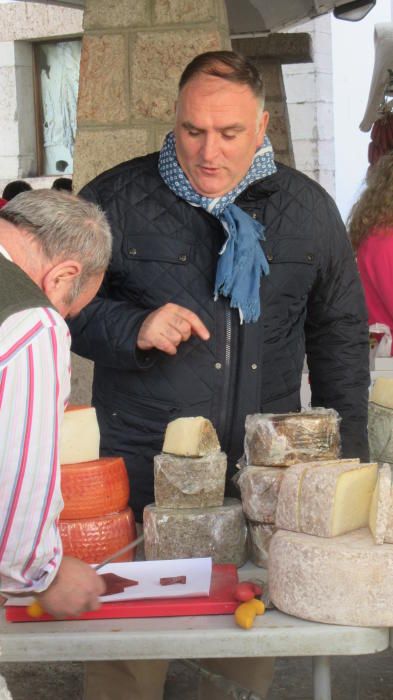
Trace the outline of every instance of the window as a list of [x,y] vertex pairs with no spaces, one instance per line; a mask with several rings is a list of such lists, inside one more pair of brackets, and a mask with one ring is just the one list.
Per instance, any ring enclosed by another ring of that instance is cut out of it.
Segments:
[[35,44],[36,87],[38,160],[38,174],[43,175],[72,174],[73,170],[73,154],[76,130],[76,120],[81,44],[79,39],[56,42],[42,42]]

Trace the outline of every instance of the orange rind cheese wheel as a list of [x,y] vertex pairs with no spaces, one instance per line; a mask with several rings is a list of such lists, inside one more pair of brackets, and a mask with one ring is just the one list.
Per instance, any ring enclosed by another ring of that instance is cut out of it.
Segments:
[[60,516],[60,520],[71,520],[83,518],[92,518],[118,512],[124,510],[127,506],[129,498],[129,482],[124,460],[119,457],[104,457],[97,460],[75,464],[67,464],[61,465],[61,489],[64,502],[64,508]]
[[[99,563],[132,541],[136,538],[136,528],[133,513],[129,507],[119,513],[115,513],[101,517],[75,520],[64,520],[59,522],[59,529],[63,545],[63,551],[64,555],[75,557],[91,564]],[[135,549],[131,549],[115,561],[133,561],[135,557]]]

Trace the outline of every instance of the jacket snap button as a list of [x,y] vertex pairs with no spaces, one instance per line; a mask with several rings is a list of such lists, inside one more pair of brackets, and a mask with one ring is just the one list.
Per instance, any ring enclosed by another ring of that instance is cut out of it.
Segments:
[[255,219],[257,218],[257,214],[254,212],[253,211],[252,218]]
[[307,254],[306,258],[308,261],[312,261],[314,257],[313,254]]
[[214,365],[217,370],[220,370],[222,368],[222,364],[220,362],[216,362],[215,365]]
[[129,252],[130,255],[136,255],[137,253],[137,252],[136,248],[130,248],[128,252]]
[[178,258],[180,262],[185,262],[187,259],[187,255],[183,254],[178,256],[180,257]]
[[253,363],[252,365],[251,363],[251,368],[252,370],[256,370],[257,368],[257,364]]
[[270,263],[273,259],[273,255],[270,253],[269,252],[266,256],[267,259]]

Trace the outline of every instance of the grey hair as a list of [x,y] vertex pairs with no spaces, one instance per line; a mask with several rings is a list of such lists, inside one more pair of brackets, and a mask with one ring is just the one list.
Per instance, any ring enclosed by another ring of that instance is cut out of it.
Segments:
[[104,272],[110,260],[112,248],[112,237],[109,224],[104,213],[98,206],[70,193],[54,190],[37,189],[18,194],[0,210],[0,218],[27,232],[37,241],[47,259],[61,261],[69,258],[79,261],[82,266],[82,273],[76,284],[75,293],[77,295],[89,278]]

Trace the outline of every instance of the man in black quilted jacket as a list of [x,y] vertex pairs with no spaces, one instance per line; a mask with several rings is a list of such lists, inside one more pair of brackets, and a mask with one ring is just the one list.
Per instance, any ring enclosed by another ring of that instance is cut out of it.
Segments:
[[[131,504],[140,520],[144,506],[153,500],[153,456],[161,451],[166,424],[178,416],[205,416],[213,422],[228,458],[228,479],[243,450],[244,421],[247,413],[300,411],[300,385],[305,353],[308,361],[313,405],[335,408],[341,416],[343,455],[367,459],[368,338],[367,315],[350,244],[334,202],[320,186],[301,173],[276,162],[266,132],[269,116],[264,109],[262,80],[252,63],[232,52],[213,52],[197,56],[186,68],[180,80],[174,132],[168,135],[160,152],[125,162],[97,177],[84,188],[81,195],[103,207],[111,223],[114,239],[113,259],[98,296],[72,325],[74,351],[95,361],[93,396],[100,426],[102,455],[120,454],[125,458],[131,485]],[[116,699],[136,698],[154,700],[161,698],[166,663],[157,661],[156,673],[139,673],[139,683],[116,695]],[[271,667],[244,661],[231,664],[232,677],[265,697]],[[203,698],[221,698],[220,691],[203,688]],[[99,681],[94,688],[95,700],[107,698]]]

